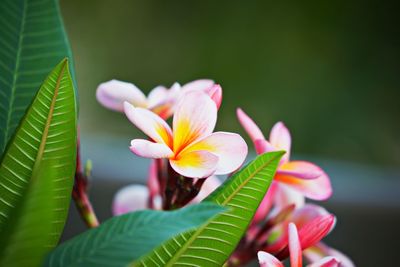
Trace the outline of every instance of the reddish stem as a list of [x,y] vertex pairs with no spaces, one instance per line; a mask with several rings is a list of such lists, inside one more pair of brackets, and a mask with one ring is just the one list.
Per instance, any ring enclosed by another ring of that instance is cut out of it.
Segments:
[[99,222],[93,208],[88,196],[88,178],[84,172],[82,166],[81,162],[80,149],[80,140],[79,133],[78,131],[77,149],[76,168],[74,185],[73,189],[72,194],[75,204],[82,219],[89,228],[93,228],[98,226]]

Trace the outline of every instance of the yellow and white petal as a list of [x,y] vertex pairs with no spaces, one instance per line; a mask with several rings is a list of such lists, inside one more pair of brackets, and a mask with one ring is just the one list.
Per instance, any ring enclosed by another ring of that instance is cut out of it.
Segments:
[[216,132],[196,142],[189,146],[180,153],[184,154],[193,151],[204,150],[212,153],[218,157],[218,162],[215,174],[219,175],[222,174],[227,174],[232,172],[238,169],[243,163],[247,155],[248,150],[247,145],[243,138],[239,135],[234,133],[222,132]]
[[291,136],[289,131],[286,127],[282,122],[277,122],[273,127],[270,133],[270,138],[269,140],[272,145],[278,150],[285,150],[286,152],[284,156],[282,157],[282,161],[284,162],[288,161],[290,156],[291,142]]
[[123,103],[126,101],[138,107],[147,107],[147,102],[146,97],[141,90],[137,88],[134,84],[116,80],[110,80],[110,81],[102,83],[98,86],[96,93],[96,97],[99,103],[108,108],[116,111],[123,112]]
[[129,120],[138,128],[142,131],[153,140],[158,143],[164,144],[172,148],[172,132],[168,124],[156,114],[146,109],[140,108],[136,108],[127,102],[124,102],[124,111]]
[[135,139],[131,141],[131,143],[130,150],[137,155],[143,157],[155,159],[160,158],[169,158],[174,156],[172,155],[174,155],[172,151],[168,146],[164,144],[156,143],[146,140],[142,139]]
[[218,157],[211,153],[206,151],[195,151],[186,153],[178,158],[174,159],[170,159],[171,166],[175,171],[183,176],[193,178],[206,178],[210,176],[215,172],[217,165]]
[[177,105],[173,119],[173,151],[177,154],[187,146],[196,141],[211,134],[215,126],[217,118],[217,108],[215,104],[208,95],[200,91],[194,91],[184,95]]

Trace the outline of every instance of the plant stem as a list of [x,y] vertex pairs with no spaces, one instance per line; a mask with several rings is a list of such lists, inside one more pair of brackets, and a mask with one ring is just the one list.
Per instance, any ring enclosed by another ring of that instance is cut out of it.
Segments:
[[77,148],[76,168],[75,177],[75,181],[73,189],[72,194],[75,204],[82,219],[89,228],[93,228],[98,226],[99,222],[93,208],[88,195],[88,178],[90,174],[91,169],[90,162],[85,166],[85,173],[82,167],[80,153],[80,139],[78,133]]
[[166,170],[167,168],[165,180],[166,178],[166,184],[164,192],[163,205],[163,210],[169,210],[174,209],[174,207],[173,203],[175,198],[176,198],[176,194],[178,183],[178,181],[180,177],[180,175],[176,173],[168,163],[166,163]]
[[94,228],[98,226],[99,222],[91,204],[86,194],[83,194],[77,197],[74,197],[78,195],[74,194],[73,193],[73,198],[75,202],[75,204],[79,212],[81,217],[85,223],[89,228]]

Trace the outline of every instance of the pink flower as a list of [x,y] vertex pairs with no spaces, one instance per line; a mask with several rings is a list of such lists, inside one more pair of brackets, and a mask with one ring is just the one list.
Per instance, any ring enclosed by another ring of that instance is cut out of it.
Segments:
[[[114,197],[113,202],[112,210],[114,215],[119,215],[139,210],[147,209],[148,207],[149,196],[149,192],[147,187],[143,185],[130,185],[125,187],[124,187],[118,191]],[[155,209],[160,209],[161,205],[160,201],[155,201]]]
[[237,134],[225,132],[217,132],[213,133],[217,118],[217,105],[207,94],[201,91],[196,90],[185,93],[177,105],[175,111],[173,118],[173,131],[170,127],[164,120],[154,113],[146,109],[140,108],[136,108],[128,102],[124,102],[124,111],[129,120],[152,140],[136,139],[131,141],[131,151],[137,155],[148,158],[167,158],[172,168],[178,173],[184,176],[194,178],[203,178],[211,176],[213,174],[227,174],[232,172],[239,168],[244,161],[247,154],[247,145],[241,136]]
[[[317,243],[333,229],[336,221],[335,216],[331,214],[323,208],[314,204],[306,204],[299,208],[289,210],[289,214],[286,212],[284,220],[272,227],[272,229],[267,232],[265,237],[260,238],[259,243],[264,243],[268,244],[262,249],[270,253],[278,254],[283,258],[287,257],[288,252],[286,247],[288,234],[287,227],[290,223],[294,223],[299,230],[302,243],[302,248],[305,249]],[[283,209],[284,211],[288,209]]]
[[215,103],[217,107],[218,110],[220,106],[222,101],[222,89],[220,85],[219,84],[215,84],[214,81],[206,79],[199,79],[201,80],[196,80],[188,83],[182,86],[182,92],[185,93],[195,91],[202,91],[209,95],[211,98]]
[[116,80],[113,80],[100,84],[97,89],[96,94],[97,100],[105,107],[116,111],[123,112],[123,103],[126,101],[137,107],[145,108],[153,111],[163,118],[167,118],[172,114],[174,105],[180,94],[181,87],[177,82],[169,89],[163,86],[158,86],[151,90],[148,96],[146,97],[141,90],[131,83]]
[[98,102],[107,108],[119,112],[123,112],[123,102],[128,102],[134,106],[148,109],[165,119],[169,118],[173,113],[176,104],[179,100],[186,92],[197,91],[202,91],[207,93],[213,100],[219,109],[222,98],[222,90],[220,86],[215,84],[212,80],[203,79],[187,83],[181,87],[178,83],[174,83],[170,89],[163,86],[158,86],[151,90],[147,98],[142,91],[133,84],[131,83],[115,80],[108,81],[100,84],[97,89],[96,95]]
[[348,257],[341,252],[328,246],[321,242],[320,242],[316,244],[303,251],[303,254],[307,261],[312,262],[316,262],[322,260],[323,258],[330,257],[334,257],[340,260],[340,266],[343,267],[354,267],[355,265]]
[[[293,223],[289,223],[288,228],[288,236],[287,240],[288,244],[287,249],[289,253],[290,263],[290,267],[302,267],[302,253],[303,247],[308,245],[310,241],[317,238],[311,236],[316,233],[318,237],[325,231],[318,231],[318,229],[323,229],[318,227],[317,223],[321,223],[319,221],[309,226],[306,230],[311,230],[312,233],[308,233],[304,231],[297,231],[297,226]],[[261,267],[284,267],[283,263],[277,258],[273,255],[263,251],[259,251],[258,254],[259,262]],[[316,262],[315,262],[307,267],[340,267],[340,262],[338,258],[332,257],[325,257]]]
[[[304,201],[303,196],[316,200],[325,200],[331,196],[332,190],[329,177],[321,168],[311,162],[303,161],[290,161],[291,136],[289,131],[281,121],[274,125],[270,133],[269,140],[266,140],[262,132],[252,119],[239,108],[237,114],[240,123],[249,135],[253,142],[257,153],[259,154],[271,151],[280,150],[285,150],[286,152],[281,161],[272,185],[270,191],[264,199],[261,205],[268,208],[272,205],[271,201],[276,201],[276,205],[283,207],[289,204],[294,203],[301,205]],[[260,210],[261,214],[255,217],[264,217],[268,213],[268,209]]]

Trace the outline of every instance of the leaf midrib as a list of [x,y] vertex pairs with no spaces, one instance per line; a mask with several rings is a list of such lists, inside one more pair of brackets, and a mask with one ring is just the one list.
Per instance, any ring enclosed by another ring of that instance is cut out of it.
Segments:
[[64,59],[64,61],[62,65],[59,73],[57,79],[50,107],[45,126],[37,154],[34,166],[33,167],[32,173],[32,177],[36,177],[36,175],[35,175],[38,170],[43,157],[45,147],[48,134],[50,128],[54,110],[58,94],[60,87],[61,80],[64,74],[65,69],[67,65],[67,59]]
[[[214,219],[211,219],[196,231],[192,234],[188,241],[184,244],[178,252],[174,254],[174,255],[168,262],[165,266],[168,267],[175,263],[175,259],[179,258],[181,256],[197,237],[209,224],[209,222]],[[249,181],[252,178],[262,169],[267,165],[273,160],[277,157],[275,156],[269,159],[269,160],[265,162],[250,175],[238,188],[238,189],[233,192],[219,205],[224,206],[237,194],[237,192],[245,186]],[[220,214],[223,215],[224,213]]]
[[[76,264],[83,263],[98,253],[102,250],[107,249],[115,244],[119,244],[121,240],[125,240],[127,236],[128,237],[134,237],[136,236],[138,231],[132,232],[131,233],[130,229],[126,229],[125,231],[116,233],[115,234],[111,241],[107,240],[103,243],[98,246],[93,246],[86,254],[82,255],[79,257],[72,260],[68,264],[73,265],[71,264]],[[146,229],[146,225],[143,225],[140,227]],[[189,227],[188,231],[192,230]],[[191,227],[192,229],[195,227]],[[139,242],[141,241],[137,241],[135,242]],[[107,237],[110,238],[112,237]]]

